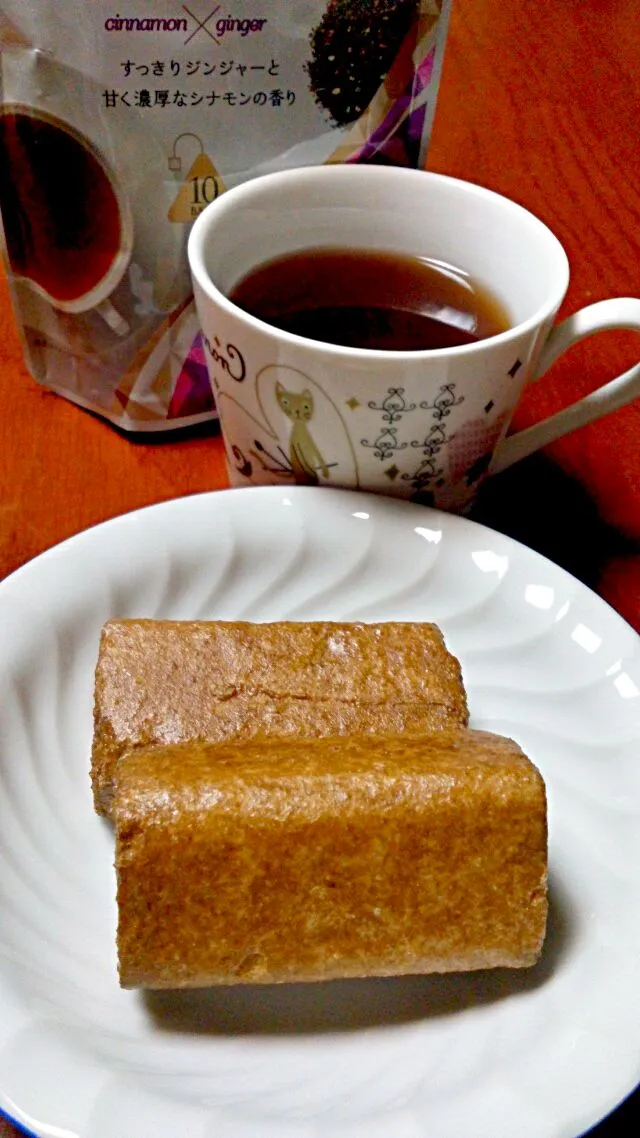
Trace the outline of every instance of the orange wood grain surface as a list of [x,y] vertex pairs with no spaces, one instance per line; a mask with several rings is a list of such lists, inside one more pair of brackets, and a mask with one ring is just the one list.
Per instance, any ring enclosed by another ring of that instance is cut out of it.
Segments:
[[[477,181],[512,197],[539,215],[563,241],[572,264],[572,281],[562,314],[609,295],[640,295],[640,0],[455,0],[428,168]],[[221,440],[212,433],[135,444],[103,422],[36,385],[24,367],[5,282],[0,282],[0,578],[62,539],[104,519],[156,501],[227,485]],[[640,402],[553,444],[546,459],[534,459],[491,481],[476,514],[550,554],[600,590],[640,630]],[[526,393],[516,414],[516,425],[525,426],[580,397],[640,358],[640,336],[622,332],[604,334],[576,347]],[[600,1138],[626,1135],[633,1129],[629,1107],[624,1107],[593,1132]]]

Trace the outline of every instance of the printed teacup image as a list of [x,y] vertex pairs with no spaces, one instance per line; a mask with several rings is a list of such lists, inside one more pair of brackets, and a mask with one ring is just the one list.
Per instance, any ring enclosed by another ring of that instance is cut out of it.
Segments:
[[[5,48],[0,59],[0,198],[6,258],[16,304],[24,330],[28,366],[36,376],[47,371],[52,387],[85,386],[102,410],[111,404],[118,379],[131,367],[140,370],[145,366],[150,338],[165,325],[170,312],[180,319],[191,292],[185,257],[186,225],[170,223],[167,213],[179,190],[182,178],[169,167],[167,149],[147,127],[139,111],[120,102],[104,113],[104,85],[36,48]],[[162,362],[152,365],[154,383]],[[190,348],[198,329],[191,327]],[[92,373],[101,368],[102,382]]]
[[108,300],[128,267],[133,245],[133,228],[130,207],[116,175],[88,138],[59,118],[24,106],[7,104],[0,108],[0,151],[5,159],[0,167],[0,197],[8,254],[14,274],[58,309],[73,314],[96,308],[116,333],[126,334],[129,325]]

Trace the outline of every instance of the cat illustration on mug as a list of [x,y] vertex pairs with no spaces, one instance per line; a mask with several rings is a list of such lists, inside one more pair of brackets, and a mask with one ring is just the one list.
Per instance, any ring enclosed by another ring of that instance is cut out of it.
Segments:
[[314,413],[314,400],[311,391],[307,388],[298,393],[285,389],[281,383],[277,380],[275,391],[278,404],[284,413],[292,422],[289,443],[289,456],[294,477],[297,484],[308,485],[318,485],[318,470],[324,478],[329,478],[329,469],[311,435],[308,424]]

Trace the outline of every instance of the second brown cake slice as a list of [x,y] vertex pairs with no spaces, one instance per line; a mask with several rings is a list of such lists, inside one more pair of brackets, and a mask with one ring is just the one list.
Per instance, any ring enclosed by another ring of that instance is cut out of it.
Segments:
[[463,730],[420,737],[270,740],[212,745],[197,744],[139,750],[123,757],[115,772],[116,863],[118,876],[118,946],[121,984],[126,987],[174,987],[320,980],[533,965],[542,949],[547,913],[547,841],[545,788],[541,775],[512,740],[483,732]]

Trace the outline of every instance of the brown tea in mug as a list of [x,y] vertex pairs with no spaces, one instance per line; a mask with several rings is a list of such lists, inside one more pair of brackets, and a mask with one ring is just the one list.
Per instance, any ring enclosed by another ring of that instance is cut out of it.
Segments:
[[275,327],[309,339],[346,347],[384,351],[423,351],[471,344],[503,332],[510,326],[509,316],[497,297],[460,268],[427,258],[377,250],[320,247],[286,254],[257,266],[233,287],[228,298],[245,311]]
[[64,127],[46,118],[22,112],[0,113],[0,201],[9,261],[14,274],[30,279],[57,302],[72,302],[89,293],[108,273],[121,247],[122,223],[116,194],[104,169],[90,149]]

